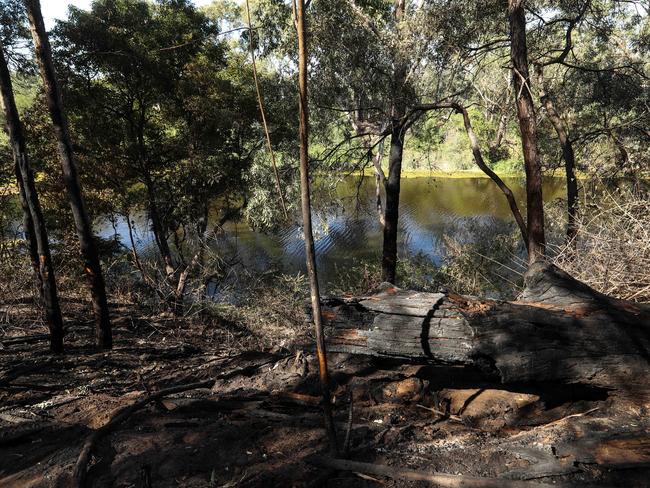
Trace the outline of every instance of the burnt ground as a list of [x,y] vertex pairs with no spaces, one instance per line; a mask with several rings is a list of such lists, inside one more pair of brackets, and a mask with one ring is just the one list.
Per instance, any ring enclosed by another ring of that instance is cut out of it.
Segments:
[[[173,487],[430,486],[423,482],[407,482],[362,473],[344,472],[313,466],[313,457],[328,453],[318,403],[317,365],[303,335],[299,334],[291,347],[264,351],[232,351],[231,345],[251,332],[229,324],[202,326],[169,318],[141,317],[122,307],[115,318],[115,348],[107,353],[91,349],[91,324],[72,320],[66,336],[67,351],[63,356],[50,355],[42,328],[0,328],[0,487],[69,487],[74,466],[84,440],[125,406],[163,388],[214,378],[214,386],[186,391],[152,402],[120,423],[94,445],[88,469],[88,485],[98,487]],[[548,385],[500,385],[481,379],[475,372],[456,367],[411,364],[385,359],[335,354],[329,358],[335,394],[335,413],[340,439],[351,424],[350,459],[390,466],[482,477],[530,480],[556,485],[645,487],[650,485],[650,442],[647,406],[597,389]],[[348,423],[350,396],[353,400],[352,423]]]

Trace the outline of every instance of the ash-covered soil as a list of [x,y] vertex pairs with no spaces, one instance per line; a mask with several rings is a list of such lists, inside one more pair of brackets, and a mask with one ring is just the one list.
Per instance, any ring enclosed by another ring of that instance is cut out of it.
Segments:
[[[171,318],[152,320],[130,314],[128,307],[116,310],[114,350],[97,353],[91,346],[91,324],[78,321],[69,325],[64,356],[50,355],[42,329],[5,329],[0,341],[0,487],[72,487],[72,471],[84,441],[123,408],[162,389],[210,379],[208,386],[167,396],[146,405],[115,426],[94,444],[88,468],[88,487],[151,487],[430,486],[423,482],[411,482],[369,474],[340,471],[314,466],[313,459],[328,453],[321,415],[317,366],[304,335],[297,337],[292,346],[274,350],[233,352],[226,339],[248,333],[231,325],[205,327]],[[405,469],[414,469],[478,477],[529,480],[552,485],[646,487],[650,478],[650,441],[647,405],[615,397],[605,391],[576,386],[559,388],[553,385],[498,385],[481,378],[476,372],[448,365],[425,365],[337,353],[330,356],[335,418],[341,445],[350,428],[350,459]],[[352,401],[352,423],[348,420]]]

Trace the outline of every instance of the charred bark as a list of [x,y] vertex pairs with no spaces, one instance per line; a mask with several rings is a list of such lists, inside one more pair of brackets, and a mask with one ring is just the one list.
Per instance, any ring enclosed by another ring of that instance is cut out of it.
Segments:
[[24,0],[27,11],[38,63],[42,78],[49,111],[58,145],[63,175],[69,199],[84,262],[84,270],[89,281],[96,324],[95,332],[97,346],[107,349],[112,348],[112,333],[104,279],[90,219],[83,198],[67,122],[63,107],[61,92],[53,64],[50,43],[45,29],[39,0]]
[[446,293],[420,293],[402,290],[386,285],[375,295],[342,301],[333,299],[326,303],[324,313],[328,321],[328,346],[333,351],[403,358],[427,362],[460,364],[479,369],[486,375],[504,383],[545,383],[579,384],[613,390],[630,397],[648,398],[650,394],[647,375],[650,370],[650,306],[611,298],[599,293],[553,266],[539,262],[532,265],[526,275],[526,287],[521,300],[509,302],[486,300]]
[[401,170],[403,154],[404,140],[404,133],[402,125],[394,120],[391,135],[390,144],[388,176],[385,182],[385,204],[383,234],[382,271],[382,279],[387,282],[396,283],[397,247],[399,212],[399,203],[401,176]]
[[15,101],[11,79],[2,44],[0,44],[0,88],[7,130],[14,157],[16,174],[24,217],[25,230],[33,268],[38,279],[39,292],[43,302],[45,321],[48,325],[50,332],[50,349],[57,354],[63,351],[63,323],[58,296],[56,281],[51,256],[47,231],[29,160],[21,123]]
[[542,178],[537,139],[537,126],[535,110],[533,101],[529,71],[526,34],[525,0],[509,0],[509,18],[511,45],[511,59],[517,111],[522,143],[526,176],[528,253],[530,264],[544,257],[545,251],[544,216],[542,193]]
[[303,230],[305,242],[306,264],[310,286],[312,315],[315,331],[320,383],[322,393],[325,428],[329,439],[329,448],[332,453],[338,453],[338,445],[331,407],[331,396],[328,367],[319,289],[313,233],[312,229],[308,150],[309,136],[307,56],[307,29],[305,0],[296,1],[296,27],[298,36],[299,84],[299,115],[300,169],[301,205],[303,224]]

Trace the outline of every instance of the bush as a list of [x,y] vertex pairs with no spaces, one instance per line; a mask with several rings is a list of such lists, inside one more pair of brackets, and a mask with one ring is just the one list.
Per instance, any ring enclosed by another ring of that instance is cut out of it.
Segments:
[[598,202],[586,205],[578,219],[578,231],[576,242],[555,247],[554,263],[573,276],[601,292],[618,298],[643,302],[650,302],[650,215],[650,203],[647,192],[637,188],[627,189],[616,188],[612,191],[606,190],[593,201]]

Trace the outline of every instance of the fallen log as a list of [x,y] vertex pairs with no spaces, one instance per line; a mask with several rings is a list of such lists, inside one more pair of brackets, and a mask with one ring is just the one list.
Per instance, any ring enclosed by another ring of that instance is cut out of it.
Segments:
[[373,295],[348,299],[325,299],[323,312],[327,326],[327,337],[330,351],[393,357],[437,363],[460,364],[478,368],[482,373],[503,383],[537,383],[548,382],[586,385],[621,392],[635,398],[650,399],[648,376],[650,369],[650,306],[612,298],[598,292],[552,265],[537,263],[531,266],[525,277],[525,290],[520,301],[498,301],[446,293],[426,293],[403,290],[385,284]]

